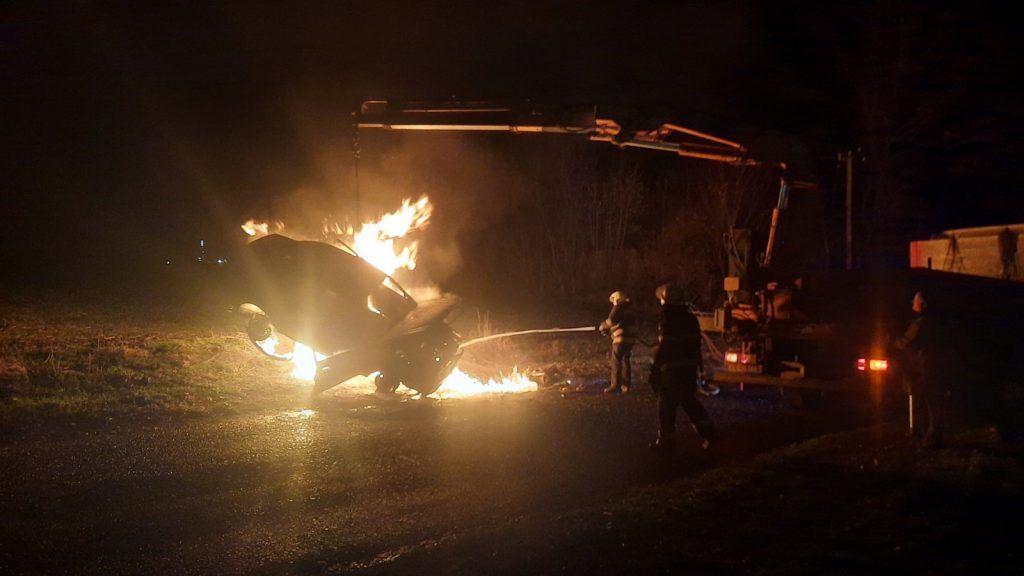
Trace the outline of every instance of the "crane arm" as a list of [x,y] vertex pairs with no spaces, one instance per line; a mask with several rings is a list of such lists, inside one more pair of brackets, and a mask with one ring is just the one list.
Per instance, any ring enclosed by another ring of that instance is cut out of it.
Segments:
[[536,105],[514,106],[478,101],[450,101],[437,103],[367,100],[362,103],[358,112],[354,114],[354,126],[359,129],[447,131],[501,131],[517,133],[542,133],[582,135],[594,141],[607,142],[622,148],[633,147],[673,152],[680,156],[744,165],[756,165],[762,163],[747,157],[747,149],[735,142],[675,124],[665,124],[650,130],[626,130],[614,119],[599,117],[596,106],[553,107]]

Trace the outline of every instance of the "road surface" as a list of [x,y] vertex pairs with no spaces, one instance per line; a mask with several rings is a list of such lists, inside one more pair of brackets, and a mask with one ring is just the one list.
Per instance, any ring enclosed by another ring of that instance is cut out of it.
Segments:
[[702,452],[683,415],[678,455],[662,462],[645,449],[655,430],[655,402],[649,391],[616,396],[549,390],[524,394],[439,401],[329,393],[304,409],[295,405],[208,417],[70,424],[9,430],[0,437],[1,495],[0,572],[14,574],[304,574],[495,573],[517,574],[524,566],[556,573],[592,559],[566,557],[569,540],[607,520],[585,514],[646,487],[713,472],[716,467],[745,460],[802,439],[863,424],[863,416],[848,419],[789,407],[775,389],[724,390],[718,397],[704,400],[725,439],[713,453]]

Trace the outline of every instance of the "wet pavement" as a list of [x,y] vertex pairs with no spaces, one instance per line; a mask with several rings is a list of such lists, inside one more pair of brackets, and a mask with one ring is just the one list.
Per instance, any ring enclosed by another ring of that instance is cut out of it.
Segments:
[[704,402],[726,438],[713,455],[700,451],[696,437],[684,425],[678,455],[660,463],[646,448],[655,428],[655,402],[649,391],[611,397],[597,393],[560,393],[553,389],[526,394],[447,400],[328,394],[304,408],[270,409],[221,416],[149,422],[106,422],[9,431],[0,437],[1,497],[0,572],[11,574],[250,574],[416,573],[422,560],[453,574],[481,570],[514,574],[514,556],[537,545],[555,551],[574,511],[621,498],[638,487],[683,477],[827,431],[851,427],[855,420],[790,408],[776,389],[728,390]]

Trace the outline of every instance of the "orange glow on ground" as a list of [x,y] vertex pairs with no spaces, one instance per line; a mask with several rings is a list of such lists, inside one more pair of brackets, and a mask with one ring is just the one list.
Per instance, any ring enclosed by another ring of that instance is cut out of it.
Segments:
[[486,383],[463,372],[456,367],[451,374],[446,378],[439,389],[432,395],[442,399],[460,398],[483,395],[496,394],[516,394],[537,391],[538,385],[528,377],[514,369],[512,374],[499,380],[489,379]]

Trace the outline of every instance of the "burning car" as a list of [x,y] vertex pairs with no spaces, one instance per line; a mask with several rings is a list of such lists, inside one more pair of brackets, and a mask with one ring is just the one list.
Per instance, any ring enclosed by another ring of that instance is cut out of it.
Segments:
[[289,360],[306,345],[316,353],[314,393],[322,392],[358,375],[373,376],[378,391],[393,393],[401,384],[424,395],[433,393],[453,370],[460,356],[460,336],[444,321],[458,303],[448,298],[418,303],[388,274],[374,267],[355,252],[320,242],[295,240],[278,234],[272,234],[253,241],[246,247],[235,311],[243,317],[246,335],[259,349],[271,357]]

